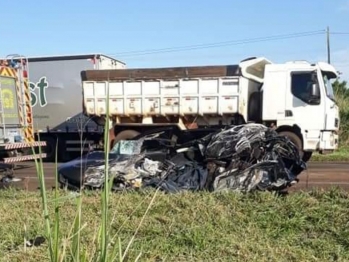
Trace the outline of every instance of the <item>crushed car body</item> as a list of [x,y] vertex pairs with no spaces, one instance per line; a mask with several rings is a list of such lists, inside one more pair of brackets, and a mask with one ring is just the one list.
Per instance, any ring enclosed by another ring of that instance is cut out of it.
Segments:
[[214,132],[200,138],[183,143],[177,143],[170,137],[163,136],[163,132],[140,136],[132,140],[118,141],[109,154],[108,161],[108,172],[105,172],[105,152],[92,152],[80,158],[61,165],[58,170],[60,183],[64,186],[77,189],[86,188],[103,188],[106,173],[112,179],[112,190],[120,190],[151,187],[158,188],[166,192],[175,193],[183,190],[194,191],[206,190],[211,191],[221,191],[230,190],[242,192],[249,192],[257,190],[283,190],[298,182],[297,176],[307,167],[300,157],[297,147],[286,137],[279,135],[276,131],[261,124],[246,124],[235,126]]

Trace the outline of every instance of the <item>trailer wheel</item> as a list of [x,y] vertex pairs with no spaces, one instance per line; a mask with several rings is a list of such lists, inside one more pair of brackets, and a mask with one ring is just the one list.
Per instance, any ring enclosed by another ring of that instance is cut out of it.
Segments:
[[285,136],[291,140],[296,146],[298,149],[300,157],[303,159],[304,153],[303,149],[302,148],[302,142],[298,135],[295,134],[295,133],[288,131],[283,131],[279,133],[280,134],[278,135]]
[[112,142],[112,147],[114,147],[117,142],[121,140],[131,139],[139,135],[140,133],[134,130],[125,130],[121,132],[116,135]]

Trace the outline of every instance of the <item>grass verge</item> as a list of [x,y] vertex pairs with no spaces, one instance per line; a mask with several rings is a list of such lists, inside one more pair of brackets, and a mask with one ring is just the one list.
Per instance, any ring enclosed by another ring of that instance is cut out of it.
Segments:
[[[109,132],[105,132],[105,166],[104,187],[101,192],[83,192],[79,194],[67,193],[56,188],[53,192],[45,189],[42,158],[36,161],[36,167],[40,184],[40,193],[9,191],[0,192],[1,210],[5,211],[0,218],[0,261],[49,261],[53,262],[74,261],[78,262],[97,261],[142,261],[211,261],[223,260],[234,261],[325,261],[342,259],[349,260],[349,235],[347,218],[349,214],[347,203],[348,195],[343,192],[331,191],[327,193],[306,193],[296,194],[286,198],[280,198],[272,194],[264,193],[245,196],[237,194],[211,194],[207,193],[168,195],[161,194],[157,191],[120,194],[110,194],[113,178],[108,175]],[[47,240],[44,246],[27,248],[24,242],[39,235],[43,235]],[[106,100],[106,113],[105,130],[109,131],[109,99]],[[109,88],[107,88],[107,98],[109,97]]]
[[[126,261],[135,261],[140,254],[140,261],[314,261],[349,261],[349,251],[348,194],[338,189],[334,189],[325,192],[317,191],[294,193],[284,197],[269,193],[258,193],[246,195],[235,193],[182,193],[174,195],[158,194],[150,211],[148,207],[153,199],[154,191],[129,193],[121,193],[110,195],[108,205],[114,216],[108,225],[109,233],[118,237],[108,239],[108,245],[126,247],[133,238],[133,244],[127,251]],[[24,249],[23,244],[24,233],[22,225],[26,223],[26,238],[45,234],[46,228],[42,218],[42,209],[39,194],[13,190],[0,191],[0,210],[6,211],[0,217],[0,261],[34,261],[50,261],[49,246],[47,242],[41,246]],[[101,220],[100,195],[97,191],[85,193],[83,205],[78,204],[72,193],[59,191],[60,205],[59,220],[62,243],[68,246],[72,242],[71,233],[72,221],[76,220],[77,206],[81,207],[81,222],[79,247],[86,261],[92,261],[98,251],[98,237]],[[47,191],[48,214],[54,217],[56,206],[56,192]],[[63,261],[78,261],[66,257]],[[25,218],[22,210],[27,210]],[[144,217],[147,208],[149,213]]]
[[349,146],[347,146],[339,148],[339,150],[333,153],[325,155],[317,154],[319,153],[314,153],[311,158],[310,161],[317,162],[349,162]]

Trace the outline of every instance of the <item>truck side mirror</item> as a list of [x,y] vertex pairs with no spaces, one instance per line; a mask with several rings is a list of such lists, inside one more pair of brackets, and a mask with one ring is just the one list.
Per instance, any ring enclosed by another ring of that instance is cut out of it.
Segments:
[[313,83],[312,86],[311,93],[311,97],[314,99],[320,99],[320,89],[318,83]]
[[319,84],[317,83],[313,83],[311,87],[309,101],[308,99],[308,103],[314,105],[318,105],[320,102],[320,91]]

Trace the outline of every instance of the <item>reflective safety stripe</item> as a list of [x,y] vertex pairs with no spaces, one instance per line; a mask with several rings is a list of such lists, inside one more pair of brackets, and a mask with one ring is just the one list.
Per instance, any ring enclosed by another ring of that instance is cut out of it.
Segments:
[[32,112],[31,101],[31,97],[29,88],[28,79],[25,79],[24,82],[25,103],[26,113],[26,120],[27,126],[25,129],[25,138],[27,142],[33,142],[35,141],[34,137],[33,122]]
[[46,146],[46,142],[44,141],[40,141],[42,142],[25,143],[20,143],[22,142],[16,143],[11,143],[5,144],[0,146],[1,149],[7,149],[5,150],[16,149],[32,147]]
[[30,155],[24,156],[20,156],[14,157],[4,158],[4,163],[12,163],[25,161],[30,160],[41,158],[46,158],[46,154],[44,153],[40,154]]

